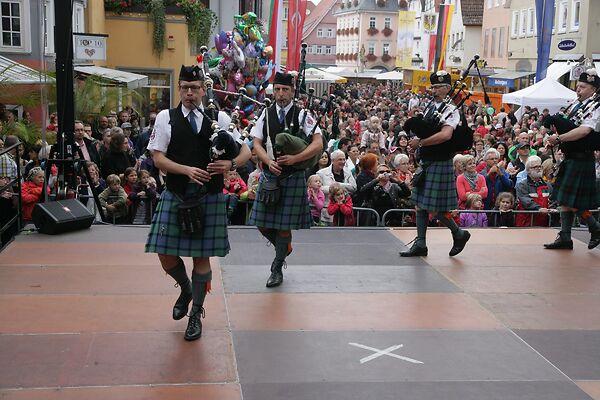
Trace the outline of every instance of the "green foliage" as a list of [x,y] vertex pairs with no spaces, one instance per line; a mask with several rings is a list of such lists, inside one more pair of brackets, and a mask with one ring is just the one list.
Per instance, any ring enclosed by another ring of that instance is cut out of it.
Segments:
[[148,11],[150,19],[153,21],[153,52],[155,53],[160,57],[164,49],[165,45],[166,19],[165,14],[165,3],[161,0],[148,0],[145,6]]
[[188,37],[191,43],[196,47],[208,44],[211,33],[215,30],[218,24],[218,17],[213,11],[203,5],[200,0],[180,0],[175,4],[181,8],[185,15],[188,26]]
[[132,7],[136,5],[140,1],[130,0],[104,0],[104,7],[106,11],[111,11],[117,14],[121,14],[128,11]]

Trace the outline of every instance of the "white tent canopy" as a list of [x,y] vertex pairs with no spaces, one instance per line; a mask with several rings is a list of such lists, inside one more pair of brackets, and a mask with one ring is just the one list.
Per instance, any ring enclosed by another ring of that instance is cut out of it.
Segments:
[[391,71],[383,73],[382,73],[375,76],[376,80],[402,80],[403,78],[403,72],[399,71]]
[[556,80],[560,79],[565,74],[570,72],[572,68],[575,63],[567,62],[554,62],[548,66],[546,74],[547,77],[550,77]]
[[[566,106],[568,102],[576,99],[576,93],[561,84],[551,77],[547,77],[531,86],[512,93],[505,94],[501,97],[503,103],[535,107],[540,111],[546,108],[553,114],[559,111],[561,107]],[[514,114],[519,118],[522,114],[522,107]]]
[[54,82],[54,78],[33,69],[27,66],[14,61],[4,56],[0,56],[0,82],[8,84],[41,84]]
[[306,82],[316,82],[339,83],[346,83],[347,79],[341,76],[326,72],[322,70],[315,68],[307,68],[305,72],[305,76]]
[[148,85],[148,77],[145,75],[137,74],[125,71],[95,66],[77,66],[73,69],[79,73],[86,75],[93,75],[116,82],[119,86],[124,86],[130,89],[135,89]]

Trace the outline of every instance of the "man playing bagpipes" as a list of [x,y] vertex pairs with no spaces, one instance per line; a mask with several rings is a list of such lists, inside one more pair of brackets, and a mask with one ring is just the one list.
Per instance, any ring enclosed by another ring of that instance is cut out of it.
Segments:
[[559,116],[553,116],[546,119],[545,123],[546,127],[554,126],[558,132],[548,138],[549,145],[559,144],[565,158],[556,177],[554,196],[560,206],[561,229],[555,241],[543,245],[547,249],[573,249],[573,243],[571,239],[571,228],[576,214],[585,221],[591,234],[588,249],[592,249],[600,244],[600,224],[592,215],[589,210],[597,208],[600,203],[600,194],[596,189],[596,183],[594,150],[598,150],[598,128],[598,123],[600,119],[600,111],[598,93],[600,86],[600,78],[595,69],[590,69],[580,75],[576,87],[577,101],[569,107],[568,121]]
[[263,236],[273,244],[275,249],[275,258],[271,266],[271,274],[266,284],[267,288],[279,286],[283,281],[283,269],[286,257],[292,252],[291,229],[309,229],[312,223],[306,192],[307,188],[304,170],[321,155],[323,147],[320,129],[316,125],[316,121],[306,110],[300,109],[292,102],[294,95],[294,79],[292,75],[278,72],[275,76],[273,86],[275,104],[264,110],[250,134],[253,138],[253,148],[265,167],[258,186],[256,199],[250,215],[250,224],[256,225]]

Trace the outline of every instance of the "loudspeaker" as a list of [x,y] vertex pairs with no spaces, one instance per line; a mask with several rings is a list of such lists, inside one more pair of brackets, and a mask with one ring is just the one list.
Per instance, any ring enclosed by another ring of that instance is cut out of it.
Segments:
[[33,222],[40,233],[51,234],[56,234],[68,232],[76,230],[89,228],[95,219],[93,214],[77,199],[65,199],[67,200],[53,201],[36,204],[32,213]]

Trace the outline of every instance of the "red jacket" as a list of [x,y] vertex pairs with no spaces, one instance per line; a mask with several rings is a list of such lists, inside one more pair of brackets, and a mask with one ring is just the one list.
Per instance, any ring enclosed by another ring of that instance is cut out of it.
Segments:
[[[44,185],[39,186],[30,181],[27,181],[22,184],[21,188],[22,202],[22,207],[23,219],[30,221],[32,218],[32,212],[35,205],[40,201],[42,196],[42,192]],[[47,188],[48,194],[50,193],[49,187]]]
[[332,200],[330,200],[327,210],[328,214],[333,216],[333,225],[338,227],[338,211],[344,216],[344,226],[353,226],[355,223],[355,219],[353,213],[353,206],[351,197],[347,195],[343,203],[338,203]]

